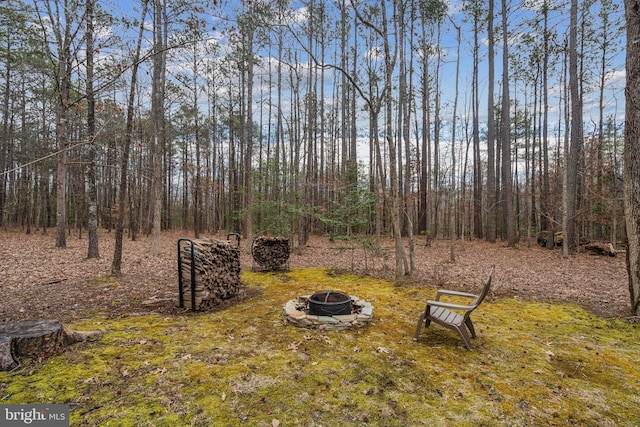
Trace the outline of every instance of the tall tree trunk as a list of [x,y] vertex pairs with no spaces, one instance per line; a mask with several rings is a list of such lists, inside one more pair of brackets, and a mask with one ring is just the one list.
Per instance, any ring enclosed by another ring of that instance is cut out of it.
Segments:
[[582,113],[582,105],[581,94],[579,89],[577,32],[578,14],[578,0],[571,0],[569,51],[569,84],[571,104],[571,116],[570,139],[569,156],[566,162],[566,187],[563,192],[563,225],[564,223],[563,252],[566,257],[575,250],[576,242],[576,231],[575,227],[576,221],[578,193],[578,166],[583,146]]
[[[412,173],[410,126],[411,119],[412,87],[407,82],[407,76],[412,70],[412,61],[407,68],[405,49],[407,44],[406,37],[406,26],[407,12],[413,13],[413,10],[407,11],[408,4],[403,4],[399,1],[397,15],[398,17],[397,22],[399,38],[399,47],[400,65],[399,74],[400,82],[399,86],[398,115],[398,129],[401,133],[399,139],[403,141],[404,145],[404,154],[405,158],[404,167],[404,176],[401,200],[401,208],[404,213],[403,217],[404,227],[408,240],[408,253],[409,267],[406,273],[413,276],[415,269],[415,251],[413,223],[412,216],[413,211],[412,206],[413,202],[410,196],[411,192]],[[413,24],[409,29],[409,34],[413,35]],[[412,35],[408,42],[410,47],[412,44]],[[399,158],[402,158],[402,154],[399,148]],[[402,161],[399,161],[399,168],[402,168]],[[409,22],[413,22],[412,18]]]
[[[408,66],[409,82],[407,90],[408,91],[404,113],[403,137],[405,142],[405,196],[407,227],[408,246],[409,268],[409,275],[413,275],[416,271],[415,245],[413,220],[415,203],[414,198],[409,196],[414,193],[412,181],[413,181],[412,171],[413,167],[412,154],[412,144],[410,134],[411,115],[413,102],[413,65],[413,57],[411,55]],[[415,30],[414,26],[415,18],[415,10],[411,6],[409,19],[410,25],[408,30],[409,34],[408,44],[409,48],[414,45],[414,38]]]
[[126,202],[128,171],[128,167],[133,128],[135,94],[137,82],[137,75],[139,66],[141,47],[144,31],[144,27],[148,4],[148,0],[143,0],[143,7],[138,36],[137,45],[133,61],[131,80],[128,97],[127,110],[122,158],[120,168],[120,179],[118,199],[118,204],[119,208],[115,234],[114,254],[111,267],[111,273],[117,275],[121,275],[122,255],[122,249],[124,229],[125,206]]
[[[431,126],[430,113],[430,80],[429,57],[431,51],[431,47],[425,40],[421,46],[422,54],[422,85],[421,89],[422,113],[422,137],[421,164],[420,197],[419,230],[426,235],[426,244],[430,244],[430,238],[429,233],[431,232],[430,223],[431,213],[429,201],[430,201],[429,193],[431,192],[431,134],[430,130]],[[425,11],[421,12],[421,23],[422,33],[426,35],[426,28],[428,17]]]
[[627,76],[626,97],[626,115],[624,153],[624,206],[628,244],[627,253],[627,267],[629,283],[631,310],[634,315],[640,316],[640,44],[636,43],[640,36],[640,0],[625,0],[625,11],[627,34],[626,72]]
[[496,181],[495,158],[495,130],[494,99],[494,61],[495,57],[494,48],[494,26],[493,22],[494,6],[494,0],[489,0],[488,21],[488,62],[487,127],[488,165],[487,186],[487,221],[486,240],[494,244],[496,240]]
[[[432,226],[432,230],[431,235],[434,240],[438,237],[440,217],[440,194],[441,190],[440,169],[440,157],[441,115],[441,103],[440,74],[442,66],[442,50],[436,47],[436,67],[434,79],[435,86],[434,91],[434,120],[433,143],[433,150],[432,154],[433,162],[432,173],[433,187],[431,192]],[[437,27],[437,41],[436,45],[440,46],[442,31],[442,23],[438,20]]]
[[408,262],[404,248],[401,231],[400,220],[400,212],[401,204],[399,198],[400,193],[397,166],[397,146],[394,141],[392,124],[393,120],[392,116],[393,104],[391,95],[393,74],[395,59],[391,52],[389,37],[388,23],[386,12],[385,2],[381,2],[381,12],[383,31],[385,66],[385,84],[386,104],[385,108],[386,116],[385,136],[387,141],[389,153],[390,195],[390,214],[395,244],[395,256],[396,260],[395,273],[395,277],[396,283],[400,283],[404,275],[409,273]]
[[460,49],[461,39],[460,37],[461,29],[451,20],[456,30],[457,51],[456,62],[455,87],[455,92],[453,108],[452,126],[451,155],[451,169],[450,210],[450,231],[451,235],[450,246],[450,262],[455,262],[455,250],[456,228],[456,157],[455,153],[456,137],[456,121],[459,86]]
[[[68,0],[62,0],[62,6],[58,0],[53,3],[49,2],[44,3],[47,13],[46,23],[38,9],[38,14],[43,31],[52,31],[56,42],[50,45],[55,46],[56,52],[51,51],[51,46],[47,46],[51,61],[55,64],[55,81],[57,101],[56,106],[56,139],[58,152],[56,158],[56,248],[66,248],[67,218],[67,205],[68,160],[69,118],[72,58],[72,39],[77,32],[71,30],[75,20],[76,4],[70,4]],[[55,10],[51,7],[55,5]]]
[[194,227],[194,236],[198,238],[203,228],[202,225],[202,188],[201,177],[202,173],[201,160],[201,143],[199,114],[198,101],[198,84],[197,79],[198,75],[197,64],[197,49],[194,48],[194,65],[193,88],[194,131],[196,164],[195,171],[194,196],[194,217],[193,221]]
[[56,131],[57,147],[59,151],[56,158],[56,248],[66,248],[67,218],[67,210],[68,156],[68,126],[69,114],[68,114],[71,77],[70,39],[69,28],[67,25],[65,33],[64,41],[60,48],[61,57],[59,58],[57,74],[59,87],[57,111],[57,120]]
[[516,243],[516,226],[515,211],[513,207],[513,187],[511,165],[511,135],[510,112],[509,73],[509,56],[508,47],[507,0],[502,0],[502,19],[503,57],[502,98],[501,125],[502,161],[502,182],[503,214],[506,220],[507,243],[509,247],[514,247]]
[[97,200],[96,173],[96,155],[95,132],[95,98],[93,86],[94,72],[94,38],[93,21],[95,17],[94,8],[94,0],[86,0],[86,22],[87,26],[86,41],[86,55],[87,67],[86,74],[87,120],[87,137],[90,144],[89,149],[89,161],[87,174],[88,186],[88,258],[99,258],[98,235]]
[[165,4],[163,0],[154,0],[154,45],[151,112],[152,120],[151,151],[152,172],[151,181],[151,200],[150,207],[152,211],[152,235],[151,254],[158,257],[161,252],[161,244],[160,237],[162,222],[162,149],[164,145],[164,104],[165,62],[166,55],[165,51],[166,23],[164,12]]
[[474,201],[473,205],[474,231],[475,237],[479,239],[483,239],[483,223],[482,219],[483,201],[483,189],[482,168],[480,150],[479,108],[479,39],[479,30],[480,12],[479,5],[475,5],[473,12],[473,25],[474,29],[473,37],[474,41],[473,48],[472,98],[472,122],[473,156],[474,168],[473,179],[474,183],[473,194]]
[[252,102],[254,73],[253,68],[254,28],[254,24],[250,23],[246,36],[247,37],[246,66],[246,79],[247,91],[245,112],[246,120],[243,129],[246,146],[245,151],[244,173],[245,175],[244,180],[246,195],[245,237],[246,241],[252,241],[253,229],[253,185],[252,181],[253,171],[252,167],[253,149],[253,117],[252,113],[253,109]]
[[5,79],[2,107],[2,133],[0,136],[0,227],[5,224],[5,208],[7,196],[6,185],[9,174],[5,172],[9,167],[7,160],[10,147],[9,138],[9,116],[10,118],[9,108],[11,96],[11,87],[12,65],[13,64],[11,50],[12,52],[11,36],[10,38],[7,30],[7,38],[5,48],[6,50],[5,55],[6,55],[4,79]]

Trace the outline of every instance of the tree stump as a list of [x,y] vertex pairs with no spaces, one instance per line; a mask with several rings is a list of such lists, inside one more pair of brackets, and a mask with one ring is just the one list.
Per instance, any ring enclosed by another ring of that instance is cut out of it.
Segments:
[[91,336],[102,332],[99,331],[83,332],[72,331],[57,320],[35,320],[18,322],[0,323],[0,370],[5,371],[12,370],[19,366],[21,358],[31,358],[35,360],[42,360],[53,355],[61,353],[66,348],[72,344],[86,340]]

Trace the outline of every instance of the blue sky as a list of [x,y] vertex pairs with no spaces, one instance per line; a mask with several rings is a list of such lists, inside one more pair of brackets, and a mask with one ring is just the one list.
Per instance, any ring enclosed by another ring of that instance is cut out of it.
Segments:
[[[462,27],[462,43],[461,47],[458,115],[463,116],[467,113],[470,95],[472,62],[471,53],[472,34],[470,25],[461,11],[462,3],[454,1],[449,4],[449,13],[451,20]],[[450,21],[444,20],[441,47],[443,54],[443,63],[440,82],[442,90],[442,118],[451,118],[455,86],[456,46],[455,33]],[[623,91],[625,82],[624,63],[624,32],[619,38],[618,54],[609,59],[605,97],[606,115],[615,115],[617,121],[622,123],[624,116],[624,98]],[[511,37],[509,45],[510,55],[519,52],[518,45],[523,43],[523,33],[536,38],[536,34],[523,24],[537,15],[541,2],[531,1],[527,3],[518,1],[509,3],[510,11],[508,16],[509,28],[517,34]],[[212,16],[204,16],[208,21],[208,27],[213,28],[209,37],[217,43],[223,53],[228,46],[228,38],[219,32],[223,29],[233,24],[228,21],[221,21],[218,16],[227,14],[232,15],[243,8],[240,1],[222,1],[222,8],[212,8]],[[593,57],[593,66],[586,65],[585,69],[593,74],[590,85],[585,86],[584,105],[585,126],[588,130],[598,118],[598,99],[597,82],[599,70],[599,65]],[[549,92],[552,97],[550,106],[551,118],[551,132],[556,127],[560,105],[558,96],[562,94],[561,74],[562,64],[558,63],[550,71],[550,83]],[[558,9],[550,13],[550,24],[552,31],[558,35],[560,44],[564,36],[569,17],[567,4],[556,3]],[[486,117],[487,75],[486,46],[486,31],[481,34],[482,41],[479,88],[483,99],[480,104],[482,117]],[[113,3],[104,3],[107,9],[119,10],[131,16],[138,17],[140,8],[135,2],[117,1]],[[496,46],[495,95],[496,99],[500,94],[502,46],[499,39]],[[511,97],[517,99],[521,106],[524,102],[524,79],[512,72],[512,82],[515,76],[516,86],[511,85]],[[305,2],[294,1],[291,6],[295,11],[300,24],[304,24],[305,10]],[[263,58],[263,65],[270,61],[274,64],[273,52],[264,47],[257,51]],[[299,48],[296,52],[302,71],[309,65],[306,53]],[[335,73],[326,71],[326,94],[331,95],[332,77]],[[254,99],[265,96],[265,89],[260,87],[260,81],[256,79]],[[621,0],[617,0],[612,4],[619,7],[611,17],[621,19],[623,11]],[[595,19],[600,8],[599,3],[595,3],[590,10],[590,18]],[[495,25],[498,32],[501,24],[501,18],[498,14],[500,5],[497,1]],[[266,73],[266,67],[262,70],[258,67],[255,74]],[[532,89],[528,88],[529,103],[532,98]],[[363,128],[366,122],[366,114],[362,112]],[[331,55],[327,54],[327,62],[331,62]],[[329,29],[336,24],[327,22]],[[361,56],[367,53],[360,51]],[[180,68],[175,63],[173,67]]]

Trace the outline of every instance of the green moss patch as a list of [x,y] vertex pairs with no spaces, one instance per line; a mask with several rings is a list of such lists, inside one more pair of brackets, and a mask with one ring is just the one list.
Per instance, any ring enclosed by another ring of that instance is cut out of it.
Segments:
[[[285,273],[243,272],[243,281],[256,291],[256,297],[215,313],[186,313],[174,316],[154,314],[115,318],[105,315],[68,325],[77,330],[103,329],[107,332],[94,340],[77,345],[39,365],[28,362],[16,372],[0,374],[1,403],[70,403],[72,425],[174,426],[185,425],[218,426],[270,426],[275,418],[284,426],[349,425],[419,426],[538,425],[634,426],[640,424],[639,327],[616,320],[603,320],[575,306],[504,299],[486,301],[473,315],[478,335],[469,352],[455,333],[435,325],[423,330],[417,343],[412,340],[416,322],[426,300],[433,297],[436,290],[426,287],[397,287],[388,282],[320,269],[298,269]],[[363,328],[331,332],[298,328],[286,322],[281,313],[285,301],[323,289],[336,289],[369,301],[375,307],[373,324]]]

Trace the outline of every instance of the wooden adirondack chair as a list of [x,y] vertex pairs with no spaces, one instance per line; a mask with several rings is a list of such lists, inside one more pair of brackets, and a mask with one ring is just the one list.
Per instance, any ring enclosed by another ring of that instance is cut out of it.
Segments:
[[[476,333],[470,315],[481,303],[489,291],[495,266],[491,266],[488,278],[481,293],[477,295],[469,293],[449,290],[438,290],[435,300],[428,300],[425,309],[421,314],[419,319],[413,341],[417,341],[421,328],[424,323],[427,328],[432,321],[445,327],[457,331],[462,338],[467,349],[471,350],[471,345],[470,336],[476,338]],[[446,296],[468,298],[474,300],[468,305],[454,304],[440,301],[442,296]]]

